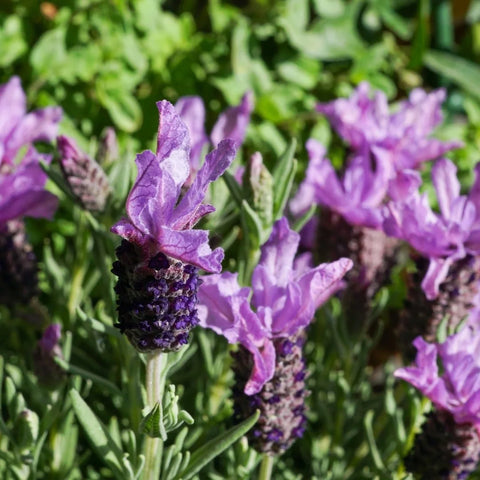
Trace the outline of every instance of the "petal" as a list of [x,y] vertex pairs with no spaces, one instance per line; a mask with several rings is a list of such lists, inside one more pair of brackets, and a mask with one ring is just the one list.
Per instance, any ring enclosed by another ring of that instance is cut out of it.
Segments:
[[240,338],[248,334],[244,327],[245,324],[254,325],[259,321],[249,307],[248,300],[250,289],[246,287],[242,288],[239,286],[236,273],[225,272],[221,274],[202,276],[203,281],[198,290],[198,297],[199,301],[198,312],[201,327],[210,328],[227,339],[229,343],[238,343]]
[[146,151],[137,155],[136,162],[138,169],[138,173],[137,178],[127,198],[126,209],[129,217],[134,226],[143,233],[156,238],[164,225],[170,225],[170,218],[178,196],[178,186],[169,171],[164,168],[164,164],[150,151]]
[[457,169],[451,160],[444,158],[436,162],[432,170],[432,178],[437,194],[439,204],[443,217],[447,219],[450,218],[451,212],[451,206],[453,202],[460,194],[460,184],[456,175]]
[[240,146],[243,142],[248,125],[250,121],[250,116],[254,106],[253,103],[253,92],[247,92],[242,98],[240,103],[238,106],[227,108],[219,117],[211,132],[211,142],[216,147],[224,139],[230,139],[234,141],[236,146]]
[[14,218],[26,216],[41,218],[52,218],[58,204],[58,198],[51,193],[46,191],[44,187],[47,177],[36,160],[23,164],[13,173],[0,178],[0,222],[4,222]]
[[181,187],[189,175],[190,139],[188,129],[186,125],[182,120],[171,103],[165,100],[156,103],[159,111],[159,125],[157,139],[157,150],[156,154],[164,169],[169,172],[175,183],[178,198]]
[[433,300],[438,297],[440,284],[446,279],[450,265],[454,262],[450,256],[445,259],[432,257],[430,260],[429,266],[426,274],[421,284],[423,290],[428,300]]
[[234,158],[236,153],[233,140],[226,140],[221,142],[217,148],[208,154],[203,165],[190,188],[176,207],[171,217],[171,224],[172,228],[179,229],[189,228],[195,224],[201,217],[210,211],[213,211],[211,207],[207,210],[200,205],[204,198],[209,184],[217,179],[230,165]]
[[252,276],[252,285],[254,290],[253,301],[257,307],[261,305],[268,306],[271,301],[271,288],[276,286],[281,287],[285,287],[291,279],[294,258],[296,254],[300,238],[299,234],[290,229],[287,220],[284,216],[274,224],[269,240],[263,246],[261,250],[261,257],[258,265],[255,269]]
[[[0,143],[4,143],[5,140],[14,129],[24,116],[26,112],[26,97],[22,89],[19,77],[15,76],[0,87]],[[0,157],[0,163],[3,156],[2,154]]]
[[269,339],[265,339],[264,344],[259,347],[253,347],[249,348],[247,347],[253,356],[254,364],[249,380],[248,380],[244,390],[247,395],[252,395],[259,392],[268,381],[272,379],[275,371],[275,364],[276,356],[274,344]]
[[398,172],[392,180],[390,180],[388,187],[388,193],[393,201],[401,201],[406,199],[417,192],[422,182],[421,177],[419,172],[414,170],[404,170]]
[[163,227],[158,234],[157,239],[160,250],[164,253],[185,263],[193,265],[212,273],[217,273],[221,271],[221,265],[224,255],[223,249],[217,248],[212,251],[209,245],[208,232],[204,230],[187,230],[179,231],[173,230],[167,227]]
[[175,108],[181,118],[185,123],[189,131],[191,142],[190,162],[191,174],[192,180],[193,178],[192,173],[196,173],[200,167],[200,160],[203,147],[209,141],[205,131],[205,109],[202,98],[198,96],[186,96],[180,98],[175,105]]

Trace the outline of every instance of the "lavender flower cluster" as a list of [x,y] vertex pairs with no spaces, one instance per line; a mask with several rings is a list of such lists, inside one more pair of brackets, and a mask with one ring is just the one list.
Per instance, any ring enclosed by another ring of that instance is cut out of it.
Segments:
[[[156,153],[146,150],[136,156],[138,174],[126,202],[126,214],[110,230],[121,238],[112,271],[118,278],[116,285],[118,321],[115,325],[139,352],[176,352],[188,343],[191,331],[196,325],[213,330],[233,345],[234,401],[235,418],[239,421],[260,410],[259,420],[248,436],[256,450],[273,456],[284,452],[307,430],[306,389],[307,370],[303,349],[314,314],[334,293],[343,300],[346,311],[357,321],[366,316],[373,297],[387,281],[401,241],[407,243],[418,271],[409,276],[408,294],[398,327],[398,342],[406,360],[411,361],[416,348],[415,366],[398,369],[395,376],[411,383],[432,401],[434,406],[405,461],[406,468],[425,479],[466,479],[480,460],[480,335],[477,303],[480,260],[480,169],[468,194],[462,195],[455,165],[443,155],[461,144],[437,140],[430,135],[442,119],[441,104],[446,95],[442,89],[428,94],[419,88],[392,110],[382,92],[371,95],[367,84],[360,84],[351,97],[317,105],[317,112],[326,116],[348,151],[341,175],[335,171],[324,146],[312,138],[305,144],[310,159],[305,177],[284,213],[270,219],[268,239],[262,245],[251,278],[240,283],[238,273],[222,272],[223,248],[210,248],[209,231],[193,227],[216,208],[205,202],[210,187],[231,165],[244,140],[254,106],[250,91],[238,105],[222,112],[209,136],[205,133],[205,108],[200,97],[182,97],[175,106],[165,100],[157,103],[159,118]],[[33,142],[55,139],[62,111],[54,106],[26,114],[26,99],[16,76],[0,88],[0,230],[0,303],[14,309],[14,303],[28,303],[39,295],[36,260],[25,232],[24,217],[53,218],[58,199],[44,187],[47,177],[39,162],[49,163],[51,158],[37,151]],[[58,155],[66,187],[80,207],[99,215],[109,208],[110,183],[100,163],[81,150],[72,138],[58,136]],[[48,380],[56,366],[52,357],[61,357],[59,324],[48,326],[36,349],[38,380],[55,388]],[[422,187],[420,170],[426,161],[434,161],[431,173],[440,211],[434,212]],[[299,234],[289,225],[308,211],[313,203],[320,211]],[[117,151],[110,130],[96,158]],[[437,343],[438,328],[443,321],[452,335],[443,343]],[[252,158],[252,169],[264,168],[258,151]],[[209,145],[214,149],[202,159]]]

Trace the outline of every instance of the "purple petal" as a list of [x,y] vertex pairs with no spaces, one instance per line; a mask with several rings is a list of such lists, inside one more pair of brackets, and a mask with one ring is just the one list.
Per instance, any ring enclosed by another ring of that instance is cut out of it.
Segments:
[[205,131],[205,108],[202,99],[198,96],[186,96],[180,98],[175,105],[175,108],[189,130],[192,148],[191,147],[190,158],[191,176],[193,181],[193,173],[197,172],[200,167],[200,160],[203,147],[209,141]]
[[451,206],[453,202],[460,194],[460,184],[456,175],[457,169],[454,164],[450,160],[443,158],[436,162],[432,170],[432,178],[436,191],[441,211],[445,219],[450,218],[451,212]]
[[242,338],[249,334],[251,328],[255,337],[259,336],[256,330],[261,329],[256,316],[250,309],[248,298],[251,290],[247,287],[240,288],[237,278],[238,273],[223,272],[225,273],[214,275],[207,275],[203,277],[203,281],[198,290],[198,297],[199,301],[198,312],[201,327],[210,328],[227,339],[229,343],[237,343]]
[[211,273],[217,273],[221,271],[221,265],[224,255],[223,249],[217,248],[212,251],[209,245],[208,238],[208,232],[204,230],[187,230],[179,231],[173,230],[167,227],[163,227],[159,232],[157,238],[160,250],[164,253],[185,263],[197,266]]
[[177,197],[181,188],[189,174],[190,140],[188,129],[170,102],[164,100],[156,103],[159,113],[159,125],[157,139],[157,148],[156,155],[165,170],[169,172],[175,183],[177,190]]
[[178,184],[167,169],[151,151],[146,151],[136,156],[136,162],[138,169],[138,173],[137,178],[128,196],[126,207],[128,215],[133,225],[144,234],[157,238],[161,229],[165,225],[170,225],[170,220],[179,192]]
[[419,171],[409,170],[398,171],[393,179],[389,181],[388,192],[393,201],[402,201],[406,199],[416,192],[417,192],[422,182]]
[[259,347],[249,349],[253,356],[254,362],[253,370],[248,381],[247,382],[244,390],[247,395],[253,395],[259,392],[268,381],[272,379],[275,371],[275,361],[276,357],[275,348],[272,342],[266,338],[263,345]]
[[[22,89],[19,77],[14,76],[5,84],[0,87],[0,144],[3,144],[13,130],[24,116],[26,112],[26,97]],[[0,165],[3,155],[3,153],[0,157]],[[8,159],[10,162],[14,159]]]
[[212,144],[216,147],[224,139],[230,139],[234,141],[237,147],[242,144],[245,136],[246,130],[250,121],[250,116],[254,106],[253,103],[253,92],[248,92],[243,96],[239,105],[234,107],[227,108],[219,117],[213,128],[210,136]]
[[61,325],[56,323],[55,323],[48,326],[45,330],[42,337],[39,342],[40,348],[46,352],[51,352],[55,347],[60,339],[61,335]]
[[[299,216],[308,211],[312,204],[316,203],[315,194],[315,188],[317,179],[321,178],[318,173],[325,158],[326,151],[323,145],[319,142],[313,139],[309,139],[306,144],[309,157],[309,162],[304,181],[301,184],[294,198],[290,201],[289,206],[290,210],[294,216]],[[337,180],[337,187],[340,191],[341,188]]]
[[433,300],[438,297],[440,284],[446,279],[450,266],[453,262],[451,256],[445,259],[432,257],[430,260],[429,267],[421,285],[424,292],[428,300]]
[[271,306],[275,300],[275,296],[278,291],[277,287],[285,287],[291,279],[294,258],[299,244],[299,234],[290,229],[287,221],[284,216],[274,224],[269,240],[263,246],[260,260],[252,275],[253,299],[254,306]]
[[44,187],[47,177],[36,161],[21,164],[15,172],[0,178],[0,222],[5,222],[11,219],[26,216],[41,218],[52,218],[58,204],[58,200],[56,196],[45,190]]
[[234,158],[236,153],[233,140],[225,140],[220,143],[217,149],[208,154],[202,167],[199,171],[193,183],[188,191],[175,209],[171,217],[171,226],[176,229],[190,228],[204,215],[212,210],[212,207],[202,207],[201,204],[205,196],[209,184],[217,179],[230,165]]

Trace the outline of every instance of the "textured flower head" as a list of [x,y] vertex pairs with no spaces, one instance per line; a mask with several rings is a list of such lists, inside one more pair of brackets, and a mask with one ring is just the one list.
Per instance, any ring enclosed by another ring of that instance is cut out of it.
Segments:
[[426,257],[430,258],[430,266],[422,284],[428,299],[434,299],[438,294],[438,288],[447,275],[450,265],[455,261],[463,258],[468,254],[480,254],[480,186],[479,165],[476,169],[476,180],[468,196],[460,195],[460,184],[457,178],[455,165],[449,159],[442,159],[437,161],[432,170],[432,177],[437,195],[440,208],[440,214],[433,212],[429,204],[427,195],[416,192],[406,201],[388,203],[384,211],[385,219],[383,225],[385,231],[388,235],[405,240],[414,248]]
[[315,311],[337,288],[342,277],[352,266],[352,262],[345,258],[329,264],[322,264],[314,268],[308,268],[305,256],[294,262],[299,242],[299,235],[290,229],[286,219],[282,218],[275,223],[270,238],[262,248],[261,258],[253,273],[252,280],[252,288],[239,286],[236,274],[226,272],[221,274],[204,277],[204,282],[199,289],[199,309],[200,324],[222,335],[231,343],[239,343],[252,353],[254,366],[244,392],[250,396],[260,391],[265,383],[273,377],[275,366],[275,354],[273,339],[292,338],[312,321]]
[[60,165],[65,179],[71,191],[80,204],[86,209],[90,211],[99,212],[104,211],[106,200],[110,192],[110,186],[105,173],[98,163],[79,148],[73,139],[65,136],[59,136],[57,142],[60,158]]
[[[51,107],[27,113],[26,108],[26,97],[23,91],[18,77],[12,77],[8,82],[0,87],[0,225],[10,220],[26,216],[51,218],[57,206],[57,198],[43,188],[48,177],[39,166],[39,160],[49,161],[50,157],[38,153],[31,143],[39,140],[50,141],[55,137],[62,112],[59,107]],[[23,158],[17,158],[22,148],[26,148]]]
[[[414,345],[417,349],[416,365],[396,370],[395,376],[409,382],[431,400],[437,409],[450,412],[454,417],[457,423],[471,423],[475,425],[480,434],[480,331],[467,326],[458,333],[447,338],[443,344],[427,343],[420,337],[415,338]],[[440,360],[442,368],[440,372],[438,363]]]
[[212,251],[208,243],[208,231],[191,228],[206,214],[214,211],[213,206],[202,204],[209,184],[220,176],[229,166],[236,154],[233,140],[224,140],[208,155],[188,191],[179,199],[182,188],[189,175],[190,140],[188,128],[170,103],[166,101],[157,102],[160,118],[156,154],[148,150],[136,156],[138,176],[129,194],[126,207],[128,218],[121,220],[112,227],[112,231],[130,242],[154,253],[161,252],[170,257],[201,268],[210,272],[220,272],[223,255],[222,249],[218,248]]
[[188,128],[191,140],[190,163],[191,171],[190,176],[186,183],[189,185],[200,167],[200,163],[202,151],[205,145],[210,142],[216,148],[223,139],[230,139],[234,141],[237,148],[243,143],[247,128],[250,121],[250,116],[253,109],[253,96],[252,92],[247,92],[242,98],[240,104],[236,106],[228,108],[220,114],[213,128],[209,138],[205,131],[205,119],[206,115],[203,100],[198,96],[191,96],[181,97],[177,102],[175,107],[182,120],[184,121]]
[[401,171],[405,169],[416,169],[421,162],[437,158],[452,149],[462,145],[458,142],[445,142],[429,137],[435,127],[442,121],[441,104],[445,97],[445,90],[438,90],[428,94],[421,89],[415,89],[410,94],[408,100],[401,102],[395,112],[390,113],[386,96],[381,92],[376,91],[372,99],[368,83],[361,83],[351,97],[338,99],[328,103],[318,105],[316,110],[326,115],[339,135],[348,143],[354,151],[362,151],[369,150],[380,160],[391,166],[392,170]]

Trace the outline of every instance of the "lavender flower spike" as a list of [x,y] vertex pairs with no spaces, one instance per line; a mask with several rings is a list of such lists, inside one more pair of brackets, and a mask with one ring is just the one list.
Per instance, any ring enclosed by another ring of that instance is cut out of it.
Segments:
[[60,155],[60,165],[65,179],[78,202],[87,210],[94,212],[100,212],[104,210],[106,201],[111,189],[105,173],[98,163],[95,160],[79,149],[74,140],[65,136],[59,136],[57,140],[58,148]]
[[220,272],[224,252],[220,247],[212,251],[208,243],[208,231],[192,229],[201,217],[214,210],[213,206],[202,204],[209,184],[220,176],[231,163],[235,155],[235,149],[232,141],[226,140],[208,155],[188,191],[178,200],[184,183],[189,175],[190,138],[187,127],[168,101],[157,102],[160,116],[156,154],[146,151],[137,156],[138,176],[127,199],[127,218],[118,221],[111,230],[125,239],[116,250],[118,261],[114,263],[113,271],[119,278],[116,289],[118,295],[119,327],[138,350],[145,352],[156,350],[169,351],[177,350],[188,341],[189,330],[198,322],[196,312],[198,277],[198,267],[210,272]]
[[[405,462],[410,472],[422,474],[421,479],[443,478],[448,479],[465,479],[475,468],[480,456],[480,331],[467,326],[458,333],[449,337],[443,344],[429,344],[419,337],[413,342],[417,349],[416,366],[401,368],[395,372],[395,376],[412,384],[431,400],[435,407],[425,423],[422,433],[417,436],[414,446]],[[438,359],[442,362],[442,375],[439,371]],[[426,458],[427,451],[431,456]]]
[[261,258],[253,273],[252,288],[238,286],[237,274],[228,273],[206,276],[199,290],[199,310],[200,324],[224,336],[231,343],[240,343],[241,347],[236,358],[237,395],[236,406],[240,416],[248,415],[252,409],[260,408],[262,412],[257,428],[252,433],[256,448],[264,452],[279,453],[289,447],[295,438],[302,436],[304,428],[305,367],[301,350],[305,327],[312,321],[315,311],[338,288],[340,280],[352,266],[352,262],[345,258],[329,264],[322,264],[314,268],[308,268],[304,259],[294,262],[299,242],[299,235],[290,229],[286,219],[282,218],[275,223],[269,240],[262,248]]

